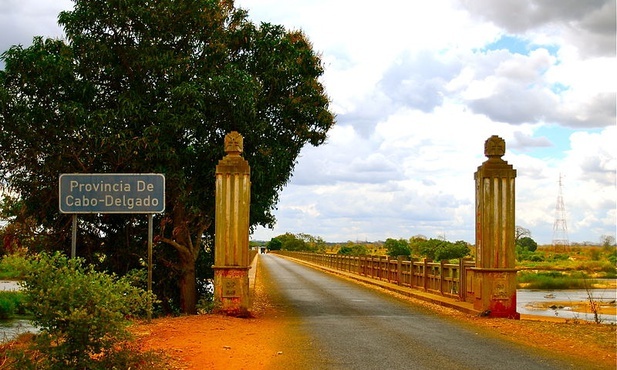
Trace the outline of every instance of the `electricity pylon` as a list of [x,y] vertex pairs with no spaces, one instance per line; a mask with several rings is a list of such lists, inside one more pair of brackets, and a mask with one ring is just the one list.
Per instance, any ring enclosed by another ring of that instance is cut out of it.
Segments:
[[562,189],[563,187],[562,180],[562,176],[560,173],[559,180],[559,190],[555,210],[555,219],[553,227],[553,234],[552,245],[555,251],[564,251],[569,249],[569,242],[567,228],[566,215]]

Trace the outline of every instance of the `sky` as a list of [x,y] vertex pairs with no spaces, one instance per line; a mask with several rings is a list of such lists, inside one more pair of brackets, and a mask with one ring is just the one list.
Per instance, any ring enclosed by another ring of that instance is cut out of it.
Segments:
[[[274,229],[257,228],[250,238],[265,241],[284,233],[304,233],[320,237],[329,242],[370,241],[417,236],[475,243],[474,173],[484,160],[484,141],[495,134],[507,141],[504,159],[516,169],[516,225],[529,229],[538,244],[550,244],[555,237],[554,224],[564,218],[569,242],[599,242],[602,235],[616,236],[617,162],[616,90],[617,85],[615,0],[439,0],[429,1],[383,0],[379,2],[348,0],[236,0],[236,6],[247,9],[252,22],[280,24],[291,30],[303,30],[321,57],[326,71],[322,77],[337,122],[324,145],[303,148],[292,178],[280,195]],[[63,37],[57,22],[57,14],[72,7],[71,0],[0,0],[0,52],[15,44],[30,45],[33,36]],[[556,211],[560,193],[565,217]]]

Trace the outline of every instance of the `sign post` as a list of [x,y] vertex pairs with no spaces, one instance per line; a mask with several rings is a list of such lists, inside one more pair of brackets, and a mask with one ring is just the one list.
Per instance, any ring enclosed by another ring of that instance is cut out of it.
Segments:
[[[165,179],[163,174],[131,174],[117,173],[115,174],[61,174],[59,178],[59,209],[61,213],[72,214],[72,237],[71,258],[76,258],[77,220],[77,214],[109,213],[124,214],[148,214],[148,292],[152,291],[152,249],[153,227],[153,214],[165,212]],[[151,319],[151,308],[148,312],[148,319]]]

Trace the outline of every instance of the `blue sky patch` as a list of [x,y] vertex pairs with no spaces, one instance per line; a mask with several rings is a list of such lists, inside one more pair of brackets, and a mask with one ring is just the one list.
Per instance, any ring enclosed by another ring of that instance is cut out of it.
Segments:
[[512,53],[524,55],[528,55],[532,51],[541,48],[545,49],[552,55],[557,55],[558,47],[554,45],[540,45],[531,43],[526,39],[509,35],[502,35],[499,39],[487,45],[481,50],[485,52],[495,50],[507,50]]

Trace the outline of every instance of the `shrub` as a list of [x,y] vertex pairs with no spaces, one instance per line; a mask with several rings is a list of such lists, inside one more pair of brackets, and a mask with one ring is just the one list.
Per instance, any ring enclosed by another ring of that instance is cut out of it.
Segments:
[[22,292],[10,291],[0,291],[0,319],[6,320],[15,316],[16,315],[24,315],[26,312],[24,301],[25,297]]
[[22,279],[25,273],[26,267],[26,260],[23,254],[12,254],[10,255],[3,256],[0,262],[0,279]]
[[337,253],[337,254],[342,255],[348,255],[355,256],[366,255],[368,254],[368,250],[365,245],[355,244],[347,244],[349,245],[342,246]]
[[13,316],[15,312],[16,308],[15,302],[10,299],[8,299],[4,295],[0,295],[0,319],[5,320]]
[[33,323],[42,330],[35,340],[34,349],[45,355],[45,367],[68,369],[92,369],[108,367],[110,359],[114,358],[122,346],[117,345],[130,337],[126,328],[129,322],[127,318],[145,313],[153,297],[143,290],[132,286],[127,279],[95,271],[93,266],[84,266],[82,259],[70,259],[57,253],[53,255],[42,254],[38,257],[27,259],[24,265],[26,269],[24,280],[26,303],[33,315]]
[[571,258],[570,257],[568,254],[564,253],[558,253],[554,254],[549,254],[547,258],[548,261],[565,261]]

